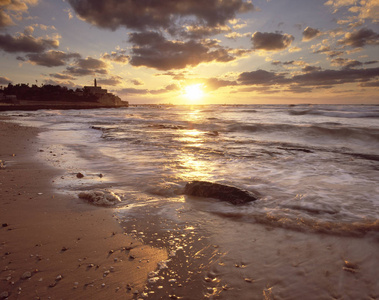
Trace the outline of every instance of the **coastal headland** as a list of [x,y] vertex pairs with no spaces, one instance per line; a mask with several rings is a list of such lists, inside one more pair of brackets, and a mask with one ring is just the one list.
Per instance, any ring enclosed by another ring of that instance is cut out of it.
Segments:
[[10,84],[0,91],[0,111],[20,110],[25,111],[31,111],[41,109],[82,109],[107,108],[128,107],[129,105],[128,101],[123,101],[117,96],[98,86],[95,78],[93,86],[85,86],[81,89],[72,90],[58,85],[45,85],[41,86],[24,84],[20,84],[14,85]]

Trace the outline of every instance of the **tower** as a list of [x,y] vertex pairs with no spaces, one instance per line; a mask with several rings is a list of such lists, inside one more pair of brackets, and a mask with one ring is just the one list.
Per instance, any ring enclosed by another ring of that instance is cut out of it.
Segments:
[[97,82],[95,77],[94,82],[94,87],[97,87]]

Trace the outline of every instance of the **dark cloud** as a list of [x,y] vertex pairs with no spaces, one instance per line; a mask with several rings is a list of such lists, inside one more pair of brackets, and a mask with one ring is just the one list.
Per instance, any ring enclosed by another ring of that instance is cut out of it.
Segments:
[[98,79],[97,81],[99,84],[111,86],[116,86],[122,83],[122,77],[118,76],[112,76],[111,78],[105,79]]
[[66,53],[61,51],[51,50],[50,51],[43,53],[28,54],[27,57],[31,63],[38,65],[49,67],[63,66],[66,65],[67,61],[74,58],[80,58],[80,54],[76,53]]
[[66,87],[70,89],[82,88],[82,86],[78,85],[71,81],[70,80],[66,81],[58,81],[50,79],[46,79],[45,81],[44,79],[44,85],[58,85]]
[[321,67],[311,66],[307,65],[309,66],[306,66],[303,68],[302,69],[303,72],[311,72],[320,71],[321,69]]
[[255,71],[249,72],[244,72],[239,75],[238,80],[242,85],[270,85],[288,83],[290,79],[286,79],[284,75],[280,73],[278,74],[274,72],[270,72],[263,70],[259,70]]
[[106,63],[101,60],[96,59],[89,57],[85,58],[87,59],[78,59],[73,66],[67,67],[65,73],[69,74],[73,76],[83,76],[99,74],[104,75],[108,74],[107,67],[108,67]]
[[62,80],[73,80],[74,78],[73,76],[65,74],[57,73],[53,74],[49,74],[50,77],[55,78]]
[[207,78],[209,79],[204,79],[203,81],[205,85],[205,89],[208,91],[213,91],[223,87],[232,86],[238,85],[236,81],[225,80],[216,78]]
[[363,63],[356,60],[347,59],[341,58],[331,59],[331,64],[335,66],[338,66],[346,68],[351,68],[361,66],[363,65]]
[[168,40],[161,34],[153,32],[149,32],[145,33],[134,33],[130,35],[130,41],[135,45],[132,50],[132,57],[130,63],[134,66],[144,66],[161,70],[181,69],[189,66],[193,67],[206,62],[228,62],[233,60],[236,58],[229,54],[227,50],[221,47],[213,41],[199,42],[192,40],[185,42]]
[[185,0],[181,1],[175,0],[131,0],[127,1],[111,0],[68,0],[75,11],[80,17],[88,22],[97,26],[114,30],[122,26],[133,29],[142,30],[160,28],[169,29],[174,27],[178,18],[191,20],[193,22],[194,18],[198,22],[210,27],[214,27],[225,24],[229,20],[234,18],[237,13],[247,12],[253,10],[254,6],[250,3],[242,0],[230,0],[226,1],[212,0]]
[[300,75],[296,75],[292,77],[287,77],[282,73],[278,73],[261,70],[241,73],[238,78],[239,85],[250,85],[267,87],[284,86],[288,91],[297,92],[305,92],[315,88],[331,88],[336,85],[348,83],[357,83],[363,86],[370,87],[376,85],[373,83],[379,76],[379,68],[359,69],[354,69],[328,70],[320,70],[316,68],[312,71],[308,68],[308,72]]
[[363,47],[366,45],[379,45],[379,34],[378,34],[372,30],[367,28],[362,28],[358,30],[350,33],[350,32],[345,34],[344,38],[338,41],[339,43],[340,44],[353,47]]
[[321,32],[317,29],[311,28],[312,27],[307,27],[303,32],[303,41],[308,41],[313,39],[319,35],[320,35]]
[[126,51],[124,50],[123,50],[116,52],[112,52],[109,54],[107,53],[103,55],[103,59],[110,60],[118,63],[122,63],[125,64],[129,62],[130,58],[130,56],[126,55]]
[[0,76],[0,84],[2,85],[6,85],[10,83],[12,83],[12,82],[9,78]]
[[347,83],[359,82],[363,82],[368,81],[374,79],[379,76],[379,68],[369,68],[367,69],[354,69],[332,70],[325,70],[312,72],[292,77],[292,82],[297,84],[301,86],[321,86],[323,85],[328,86]]
[[255,32],[252,36],[253,47],[255,50],[276,51],[284,50],[285,48],[289,47],[294,39],[293,35],[277,33],[259,32]]
[[59,44],[59,41],[50,39],[36,38],[30,35],[21,34],[18,36],[12,36],[8,34],[3,34],[5,35],[0,35],[0,49],[6,52],[15,53],[19,52],[32,53],[41,53],[46,50],[54,48],[58,48]]

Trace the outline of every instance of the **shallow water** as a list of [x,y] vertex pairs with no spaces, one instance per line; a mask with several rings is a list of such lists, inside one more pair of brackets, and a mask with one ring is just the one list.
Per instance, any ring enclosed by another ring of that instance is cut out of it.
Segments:
[[[349,106],[317,105],[313,106],[254,105],[250,106],[147,106],[118,109],[22,112],[2,114],[13,115],[18,122],[47,129],[39,136],[47,148],[39,154],[55,165],[65,169],[68,174],[56,180],[57,187],[74,193],[96,187],[111,189],[123,198],[118,214],[128,232],[148,243],[176,251],[160,279],[149,287],[151,297],[166,296],[175,293],[189,300],[204,297],[252,299],[367,299],[379,297],[379,290],[375,272],[378,268],[379,232],[379,106]],[[228,184],[259,194],[257,201],[238,207],[211,199],[204,199],[182,195],[185,183],[194,180],[203,180]],[[179,279],[180,266],[174,264],[183,255],[191,268],[200,271]],[[358,265],[358,269],[346,270],[345,261],[351,261]],[[151,224],[146,224],[146,215],[157,219]],[[80,181],[74,176],[80,171],[86,176]],[[158,241],[157,235],[166,237]]]

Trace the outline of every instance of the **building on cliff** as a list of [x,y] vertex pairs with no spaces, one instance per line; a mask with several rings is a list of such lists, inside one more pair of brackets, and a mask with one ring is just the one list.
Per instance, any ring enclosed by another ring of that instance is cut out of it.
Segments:
[[105,89],[103,89],[99,86],[97,86],[97,82],[95,77],[94,82],[94,86],[84,86],[83,91],[83,95],[93,97],[95,100],[97,102],[104,105],[127,106],[128,106],[128,102],[127,101],[123,101],[117,96],[111,93],[110,93]]

